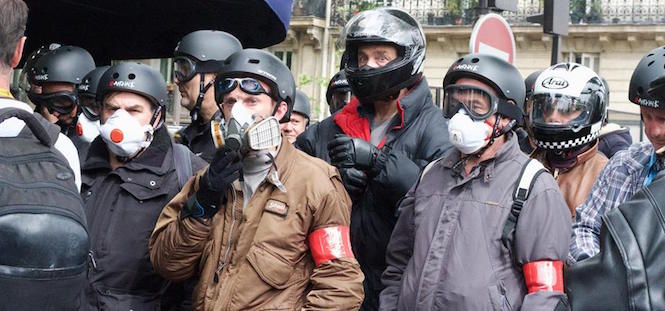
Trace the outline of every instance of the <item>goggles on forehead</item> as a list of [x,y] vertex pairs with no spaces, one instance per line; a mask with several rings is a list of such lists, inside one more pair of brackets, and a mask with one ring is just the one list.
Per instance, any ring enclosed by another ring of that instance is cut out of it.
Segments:
[[186,57],[175,57],[174,60],[174,74],[177,79],[182,82],[186,82],[192,79],[197,73],[196,68],[196,62],[190,58]]
[[252,78],[224,78],[226,79],[215,80],[215,98],[218,103],[223,102],[223,97],[235,89],[239,86],[242,91],[248,94],[252,95],[256,95],[265,94],[269,96],[274,99],[271,93],[265,90],[259,81],[259,80]]
[[444,117],[451,118],[461,109],[465,110],[472,120],[478,121],[486,119],[497,112],[498,106],[500,99],[482,88],[464,85],[449,85],[444,90]]
[[75,93],[65,91],[63,92],[59,92],[44,94],[39,94],[31,92],[28,93],[28,96],[31,101],[37,105],[44,106],[48,109],[49,113],[57,112],[61,114],[66,114],[71,113],[78,103],[79,101],[78,95]]
[[81,96],[80,100],[79,105],[82,109],[81,110],[84,115],[91,121],[96,121],[100,119],[99,112],[101,108],[97,103],[94,97],[88,96]]

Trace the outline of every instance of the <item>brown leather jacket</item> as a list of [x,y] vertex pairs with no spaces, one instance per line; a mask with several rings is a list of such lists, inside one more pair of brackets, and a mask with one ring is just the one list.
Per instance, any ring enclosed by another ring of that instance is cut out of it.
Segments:
[[553,175],[558,184],[571,213],[571,217],[575,219],[575,209],[585,201],[599,175],[609,160],[602,153],[598,152],[598,142],[596,141],[595,145],[588,150],[577,156],[577,163],[572,167],[565,170],[560,170],[551,168],[545,156],[545,150],[539,148],[531,154],[531,157],[539,160]]
[[[345,257],[326,261],[316,266],[312,258],[308,241],[309,234],[317,229],[338,226],[349,226],[351,202],[335,169],[324,162],[295,149],[291,144],[283,143],[275,161],[279,178],[275,181],[272,168],[265,181],[259,186],[244,210],[242,188],[239,182],[235,180],[226,205],[212,220],[199,221],[190,217],[180,219],[180,212],[189,197],[195,194],[200,176],[205,170],[200,171],[164,209],[150,238],[150,254],[154,269],[167,279],[180,280],[199,274],[200,278],[194,293],[194,310],[357,310],[363,299],[363,275],[355,258]],[[279,181],[283,183],[286,193],[278,188]]]

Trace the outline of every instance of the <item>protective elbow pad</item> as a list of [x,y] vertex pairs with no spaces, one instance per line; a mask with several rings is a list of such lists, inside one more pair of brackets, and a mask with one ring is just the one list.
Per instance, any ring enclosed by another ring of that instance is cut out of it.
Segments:
[[351,247],[350,241],[349,228],[348,226],[331,226],[333,227],[320,228],[310,233],[308,240],[312,256],[316,266],[317,266],[330,260],[342,258],[354,257]]
[[523,272],[527,288],[529,293],[532,293],[540,291],[563,292],[563,265],[562,261],[533,261],[535,262],[530,262],[523,265]]

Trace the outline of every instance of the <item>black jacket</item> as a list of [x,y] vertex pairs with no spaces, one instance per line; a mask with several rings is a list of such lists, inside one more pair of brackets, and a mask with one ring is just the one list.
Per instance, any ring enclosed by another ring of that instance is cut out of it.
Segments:
[[[186,146],[195,154],[210,164],[216,151],[212,138],[211,131],[210,122],[203,122],[201,117],[181,130],[177,132],[174,138],[176,142]],[[221,117],[221,113],[217,112],[213,117],[213,119]]]
[[[114,170],[110,168],[106,146],[100,136],[91,143],[88,159],[83,166],[81,194],[84,204],[89,229],[92,264],[88,274],[89,285],[86,289],[82,310],[159,310],[162,298],[160,294],[169,284],[153,270],[149,257],[148,246],[148,239],[164,206],[180,191],[172,154],[172,146],[166,127],[162,127],[155,132],[155,137],[148,149],[125,165]],[[195,173],[207,163],[191,154],[192,168]]]
[[[614,125],[610,123],[603,128],[599,137],[599,141],[598,150],[604,154],[609,159],[618,151],[627,149],[632,143],[632,138],[629,130],[630,129],[616,126],[611,126]],[[606,134],[604,129],[608,129]]]
[[[441,110],[434,106],[427,82],[424,79],[416,85],[398,103],[398,113],[393,119],[382,150],[386,155],[381,162],[377,161],[380,171],[376,176],[372,177],[364,194],[358,197],[352,197],[353,205],[351,220],[351,235],[353,251],[365,275],[365,300],[361,310],[374,310],[378,308],[378,296],[383,287],[380,280],[381,275],[386,267],[385,260],[386,247],[396,221],[396,208],[399,201],[417,180],[422,169],[430,162],[440,157],[451,146],[448,141],[447,121],[443,118]],[[307,153],[330,162],[327,147],[328,142],[337,134],[354,132],[347,125],[364,124],[363,132],[369,133],[368,116],[372,114],[354,98],[343,110],[311,127],[298,137],[296,146]]]

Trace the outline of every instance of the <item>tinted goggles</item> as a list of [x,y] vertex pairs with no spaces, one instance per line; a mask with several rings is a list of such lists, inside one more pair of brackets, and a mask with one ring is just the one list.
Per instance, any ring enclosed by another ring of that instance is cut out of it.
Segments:
[[101,105],[97,104],[95,97],[87,96],[81,96],[79,105],[82,109],[81,110],[84,115],[91,121],[96,121],[100,119],[99,113],[100,115]]
[[448,118],[452,118],[460,109],[464,109],[470,117],[472,119],[476,121],[484,120],[496,113],[499,102],[499,98],[491,94],[483,88],[463,85],[450,85],[444,89],[444,117]]
[[48,109],[49,113],[57,112],[61,114],[66,114],[71,113],[78,103],[79,101],[78,95],[76,93],[68,92],[58,92],[46,94],[37,94],[29,91],[28,96],[31,101],[37,105],[44,106]]
[[188,57],[175,57],[174,60],[174,74],[177,79],[181,82],[186,82],[192,79],[197,73],[196,68],[196,62]]
[[265,94],[269,96],[274,99],[274,97],[269,92],[264,89],[259,80],[252,78],[226,78],[224,79],[219,79],[215,81],[215,98],[218,103],[222,103],[224,95],[228,94],[239,86],[242,91],[248,94],[252,95],[256,95]]

